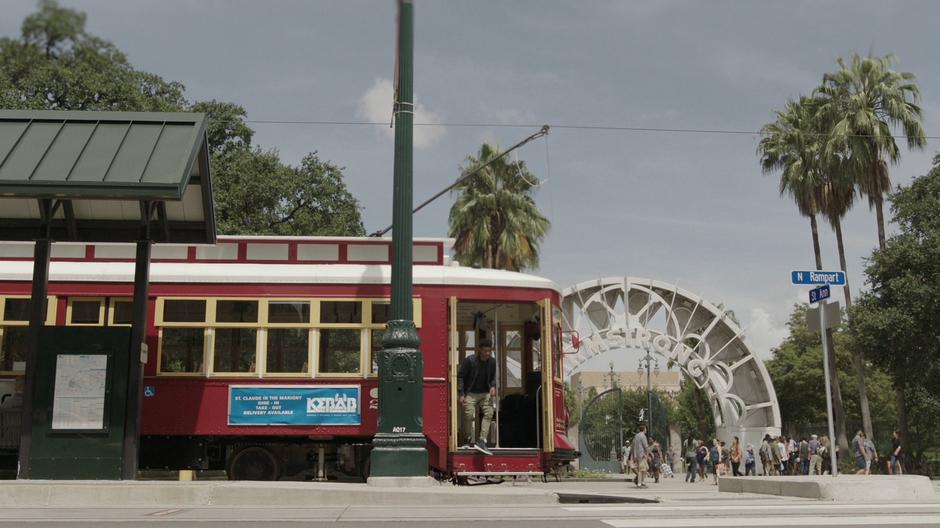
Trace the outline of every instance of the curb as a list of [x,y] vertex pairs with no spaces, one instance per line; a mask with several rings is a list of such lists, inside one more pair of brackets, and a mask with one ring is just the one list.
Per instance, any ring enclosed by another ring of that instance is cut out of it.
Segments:
[[368,505],[382,506],[393,505],[539,505],[558,504],[559,496],[553,491],[501,487],[497,489],[478,489],[448,485],[420,488],[393,488],[369,487],[363,484],[315,483],[300,483],[197,482],[55,481],[0,481],[0,507],[78,507],[82,508],[133,507],[269,506]]

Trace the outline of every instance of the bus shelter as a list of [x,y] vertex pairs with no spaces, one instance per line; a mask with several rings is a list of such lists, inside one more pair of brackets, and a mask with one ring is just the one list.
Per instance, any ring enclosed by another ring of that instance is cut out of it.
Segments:
[[[35,241],[20,431],[18,478],[46,478],[135,479],[137,473],[143,364],[147,361],[146,332],[150,254],[152,243],[215,243],[216,237],[205,115],[193,113],[149,113],[37,111],[0,111],[0,241]],[[132,325],[130,329],[66,328],[44,327],[51,252],[53,241],[136,243]]]

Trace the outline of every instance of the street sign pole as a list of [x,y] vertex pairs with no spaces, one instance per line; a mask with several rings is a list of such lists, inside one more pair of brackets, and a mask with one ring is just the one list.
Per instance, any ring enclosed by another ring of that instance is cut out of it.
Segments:
[[819,304],[820,330],[820,334],[822,345],[826,398],[829,439],[829,446],[828,446],[831,462],[831,473],[833,477],[837,476],[838,472],[836,453],[834,448],[836,443],[835,439],[831,388],[828,346],[826,336],[826,301],[822,300]]
[[[837,459],[835,449],[836,440],[834,427],[829,355],[829,344],[827,338],[827,323],[826,319],[827,303],[825,299],[829,297],[829,285],[846,285],[846,279],[844,271],[830,271],[817,270],[813,271],[791,271],[791,282],[795,285],[822,285],[810,292],[809,299],[811,304],[818,301],[819,321],[819,332],[821,338],[824,370],[828,427],[829,437],[829,446],[831,465],[831,475],[834,477],[838,475]],[[807,315],[808,324],[812,319],[812,307]],[[838,311],[838,302],[834,307]],[[836,316],[836,321],[841,320]],[[812,323],[807,325],[813,327]]]

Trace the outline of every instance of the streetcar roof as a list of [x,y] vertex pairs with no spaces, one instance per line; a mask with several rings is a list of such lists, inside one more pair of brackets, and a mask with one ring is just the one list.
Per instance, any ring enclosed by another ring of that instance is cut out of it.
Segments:
[[[216,263],[184,262],[152,262],[150,272],[150,283],[209,283],[290,284],[294,283],[339,285],[344,284],[390,284],[391,265],[331,264]],[[452,264],[442,266],[413,265],[413,283],[417,285],[506,287],[550,289],[560,294],[560,289],[552,280],[539,276],[502,270],[474,268]],[[49,282],[134,282],[134,262],[96,261],[52,261],[50,265]],[[25,260],[0,261],[0,281],[30,281],[32,274],[32,262]]]

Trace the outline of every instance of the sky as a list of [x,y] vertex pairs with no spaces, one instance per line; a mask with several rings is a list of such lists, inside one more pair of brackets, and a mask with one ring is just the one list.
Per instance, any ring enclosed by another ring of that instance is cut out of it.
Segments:
[[[415,122],[446,125],[415,128],[414,174],[416,203],[452,183],[468,155],[485,142],[508,146],[537,131],[541,124],[555,125],[549,136],[516,151],[542,182],[535,200],[553,225],[542,245],[539,273],[563,288],[598,277],[630,275],[672,282],[735,311],[756,353],[764,358],[786,335],[785,323],[794,303],[805,301],[807,289],[790,285],[789,270],[814,268],[809,222],[777,190],[778,176],[760,173],[756,134],[589,130],[562,127],[571,125],[755,132],[789,99],[812,92],[826,72],[836,70],[835,58],[852,52],[896,55],[895,68],[918,76],[927,135],[940,135],[940,78],[934,42],[940,3],[926,0],[697,1],[416,0]],[[136,67],[184,83],[188,100],[220,99],[245,106],[250,121],[297,121],[390,122],[395,40],[395,3],[391,0],[299,1],[205,0],[61,0],[61,4],[87,12],[89,32],[114,42]],[[311,150],[343,167],[348,188],[360,201],[368,233],[390,224],[393,150],[391,130],[386,126],[286,124],[252,122],[258,146],[277,149],[285,162],[296,163]],[[843,222],[850,283],[855,294],[863,287],[864,259],[877,243],[875,216],[861,199]],[[890,170],[893,182],[903,184],[928,171],[938,148],[935,138],[921,151],[902,150],[902,162]],[[445,196],[414,217],[414,236],[444,237],[453,196]],[[35,10],[34,1],[5,0],[0,35],[17,36],[22,18]],[[824,267],[838,269],[835,236],[821,223]]]

